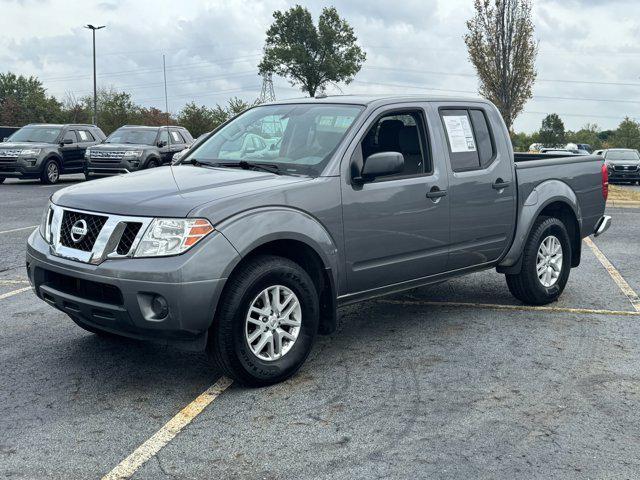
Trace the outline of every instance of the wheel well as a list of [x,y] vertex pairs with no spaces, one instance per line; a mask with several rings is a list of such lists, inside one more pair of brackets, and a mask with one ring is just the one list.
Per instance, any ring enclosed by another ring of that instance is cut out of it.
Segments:
[[160,158],[155,155],[150,155],[143,164],[145,169],[148,165],[151,161],[155,160],[158,164],[160,167],[161,163]]
[[300,265],[312,279],[319,295],[320,313],[319,333],[324,334],[332,333],[337,325],[337,308],[335,288],[330,269],[326,268],[321,258],[313,248],[304,242],[296,240],[275,240],[259,246],[247,254],[234,269],[235,270],[258,255],[273,255],[286,258]]
[[548,205],[540,212],[540,216],[544,216],[557,218],[563,222],[570,237],[572,249],[572,267],[576,267],[580,264],[582,241],[581,243],[580,227],[576,216],[572,208],[566,202],[557,201]]

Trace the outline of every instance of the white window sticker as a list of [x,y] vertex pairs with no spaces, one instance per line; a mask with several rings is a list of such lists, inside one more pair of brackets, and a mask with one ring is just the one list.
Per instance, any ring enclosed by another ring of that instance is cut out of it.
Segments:
[[469,152],[476,151],[476,147],[470,123],[468,118],[465,114],[460,116],[445,116],[443,117],[452,153]]

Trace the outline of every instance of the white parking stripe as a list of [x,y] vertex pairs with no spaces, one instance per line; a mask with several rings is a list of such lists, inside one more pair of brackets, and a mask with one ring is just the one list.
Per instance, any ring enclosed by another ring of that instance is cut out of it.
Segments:
[[0,231],[0,234],[3,234],[15,232],[27,230],[32,230],[38,227],[38,225],[34,225],[34,226],[23,227],[19,228],[2,231]]
[[31,290],[31,286],[27,287],[26,287],[15,290],[2,294],[0,294],[0,300],[4,300],[5,299],[24,292]]
[[206,390],[176,415],[151,437],[141,445],[110,472],[103,477],[102,480],[120,480],[129,478],[145,463],[152,458],[165,446],[186,426],[232,384],[232,380],[222,376],[218,381]]
[[375,302],[397,305],[412,305],[423,306],[446,307],[452,307],[482,309],[516,311],[537,311],[555,313],[567,313],[591,315],[630,316],[640,316],[640,312],[636,311],[624,311],[578,308],[521,305],[493,304],[469,302],[457,302],[417,300],[402,300],[380,299]]
[[623,293],[625,294],[636,311],[640,313],[640,299],[638,295],[622,276],[618,270],[614,267],[604,254],[591,239],[588,237],[583,240],[590,248],[596,257],[604,267]]
[[0,280],[0,285],[7,285],[22,284],[26,284],[30,283],[26,280]]

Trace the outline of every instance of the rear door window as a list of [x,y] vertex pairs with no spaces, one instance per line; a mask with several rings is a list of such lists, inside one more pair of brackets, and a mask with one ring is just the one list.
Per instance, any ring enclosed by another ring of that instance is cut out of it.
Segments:
[[178,131],[173,130],[169,133],[171,134],[171,139],[172,143],[185,143],[185,142],[181,135]]
[[494,142],[485,113],[479,109],[445,109],[440,111],[447,140],[452,168],[454,172],[461,172],[486,168],[492,163],[495,157],[495,151]]

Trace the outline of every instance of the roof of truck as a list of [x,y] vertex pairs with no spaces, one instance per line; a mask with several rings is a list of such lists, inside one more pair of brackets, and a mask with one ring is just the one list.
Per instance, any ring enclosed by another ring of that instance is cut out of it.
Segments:
[[368,105],[376,103],[383,104],[421,101],[422,102],[474,102],[489,103],[488,100],[477,97],[457,97],[417,94],[419,95],[390,95],[336,95],[313,97],[305,97],[282,100],[271,102],[271,104],[311,103],[329,103],[333,104],[337,103],[344,104]]

